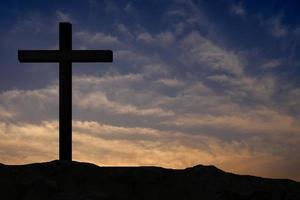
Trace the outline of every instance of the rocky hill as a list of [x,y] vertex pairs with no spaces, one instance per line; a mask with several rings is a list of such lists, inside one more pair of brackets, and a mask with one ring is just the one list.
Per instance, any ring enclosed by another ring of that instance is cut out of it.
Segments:
[[227,173],[213,166],[205,166],[199,165],[194,167],[181,170],[166,169],[157,167],[100,167],[92,164],[76,162],[52,161],[52,162],[22,165],[6,165],[0,164],[0,200],[128,200],[189,200],[293,200],[300,200],[300,183],[291,180],[275,179],[271,179]]

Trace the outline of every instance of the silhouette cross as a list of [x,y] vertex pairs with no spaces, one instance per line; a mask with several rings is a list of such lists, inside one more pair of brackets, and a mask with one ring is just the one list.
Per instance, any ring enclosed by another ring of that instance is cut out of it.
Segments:
[[40,62],[59,62],[59,159],[72,161],[72,62],[113,62],[113,52],[110,50],[72,50],[72,24],[65,22],[60,22],[59,25],[59,50],[18,50],[18,58],[20,62],[28,63],[31,62],[35,63]]

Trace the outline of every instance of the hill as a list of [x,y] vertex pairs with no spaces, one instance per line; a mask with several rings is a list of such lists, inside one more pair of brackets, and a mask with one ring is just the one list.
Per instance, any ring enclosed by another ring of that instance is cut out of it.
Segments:
[[227,173],[213,166],[208,166],[198,165],[193,167],[180,170],[166,169],[158,167],[100,167],[93,164],[77,162],[55,161],[44,163],[39,163],[24,165],[6,165],[0,164],[0,200],[95,200],[159,200],[163,199],[178,200],[262,200],[300,200],[300,183],[294,181],[282,179],[269,179],[257,177]]

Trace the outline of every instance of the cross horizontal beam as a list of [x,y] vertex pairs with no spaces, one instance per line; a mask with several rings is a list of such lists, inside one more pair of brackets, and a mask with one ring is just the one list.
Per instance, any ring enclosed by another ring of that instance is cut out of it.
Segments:
[[66,50],[67,51],[61,50],[19,50],[18,53],[18,60],[21,62],[25,63],[50,62],[59,62],[63,61],[76,62],[112,62],[113,60],[113,52],[110,50],[70,50],[72,51]]

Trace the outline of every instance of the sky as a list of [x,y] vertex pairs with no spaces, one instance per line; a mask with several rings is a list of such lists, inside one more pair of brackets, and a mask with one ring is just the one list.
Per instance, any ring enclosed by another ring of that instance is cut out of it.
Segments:
[[13,0],[1,2],[0,9],[0,155],[0,163],[11,164],[21,164],[54,160],[58,158],[58,64],[53,63],[33,64],[18,63],[17,56],[17,49],[58,49],[58,22],[69,22],[73,23],[73,49],[111,49],[114,53],[114,63],[73,64],[73,156],[74,160],[94,163],[101,166],[160,166],[170,168],[185,168],[200,164],[212,165],[229,172],[274,178],[287,178],[300,181],[300,13],[300,2],[296,0],[274,0],[270,1],[250,0],[237,1],[231,0],[206,1],[202,0],[112,0],[42,1],[34,0],[29,1]]

